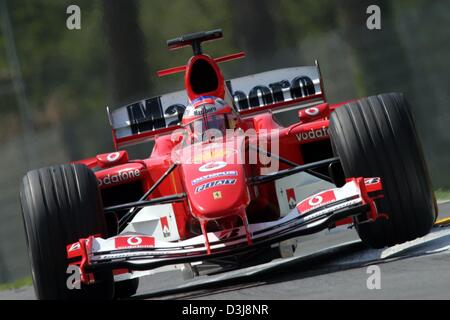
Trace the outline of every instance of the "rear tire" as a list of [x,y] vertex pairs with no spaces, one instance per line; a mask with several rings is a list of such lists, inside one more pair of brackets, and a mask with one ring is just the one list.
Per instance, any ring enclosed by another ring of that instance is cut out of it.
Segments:
[[91,285],[81,285],[81,289],[68,290],[67,281],[70,274],[66,273],[68,265],[65,246],[82,238],[97,234],[106,236],[106,227],[105,218],[95,176],[92,171],[82,164],[71,164],[44,168],[28,172],[23,179],[20,196],[30,262],[34,287],[38,299],[71,299],[75,298],[88,299],[109,299],[113,298],[114,286],[112,273],[108,271],[94,275],[97,282]]
[[384,191],[385,198],[377,201],[378,212],[390,215],[388,220],[380,219],[373,223],[358,224],[359,220],[355,219],[356,229],[362,241],[372,247],[379,248],[405,242],[425,235],[430,232],[437,215],[435,199],[421,146],[415,128],[414,122],[407,102],[402,94],[390,93],[361,99],[338,108],[331,114],[329,131],[334,152],[339,157],[346,177],[381,177]]

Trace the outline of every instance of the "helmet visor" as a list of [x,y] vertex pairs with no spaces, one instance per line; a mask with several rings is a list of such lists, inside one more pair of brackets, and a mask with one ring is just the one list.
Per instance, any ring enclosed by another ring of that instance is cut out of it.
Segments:
[[226,133],[227,125],[226,117],[223,113],[218,115],[206,115],[191,122],[187,126],[195,138],[194,141],[205,141],[210,140],[213,138],[219,138],[224,137]]

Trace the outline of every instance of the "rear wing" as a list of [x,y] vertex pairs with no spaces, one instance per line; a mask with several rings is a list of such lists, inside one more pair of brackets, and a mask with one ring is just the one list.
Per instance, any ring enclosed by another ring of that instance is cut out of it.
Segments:
[[[325,102],[320,68],[317,62],[315,66],[285,68],[238,78],[226,81],[227,93],[227,100],[231,101],[238,112],[245,118],[271,110],[272,113],[279,113],[304,108],[311,105]],[[179,91],[139,101],[112,111],[108,111],[109,120],[112,127],[115,146],[119,148],[154,139],[158,136],[168,134],[180,127],[180,123],[184,112],[189,101],[185,90]]]

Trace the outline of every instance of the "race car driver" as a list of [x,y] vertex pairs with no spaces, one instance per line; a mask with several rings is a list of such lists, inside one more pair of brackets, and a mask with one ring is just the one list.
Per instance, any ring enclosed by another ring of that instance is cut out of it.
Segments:
[[194,143],[202,141],[213,141],[226,136],[227,130],[231,130],[231,134],[238,127],[241,120],[238,113],[234,109],[232,106],[220,98],[209,96],[204,96],[196,99],[187,107],[183,116],[182,124],[187,130],[190,137],[190,142]]

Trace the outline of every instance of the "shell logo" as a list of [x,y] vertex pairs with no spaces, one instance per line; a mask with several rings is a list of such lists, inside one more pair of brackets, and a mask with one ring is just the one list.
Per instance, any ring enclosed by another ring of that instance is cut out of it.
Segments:
[[223,160],[230,156],[234,154],[234,150],[228,149],[216,149],[213,148],[205,150],[199,154],[194,156],[193,161],[194,159],[194,163],[209,162],[213,161],[218,159]]

